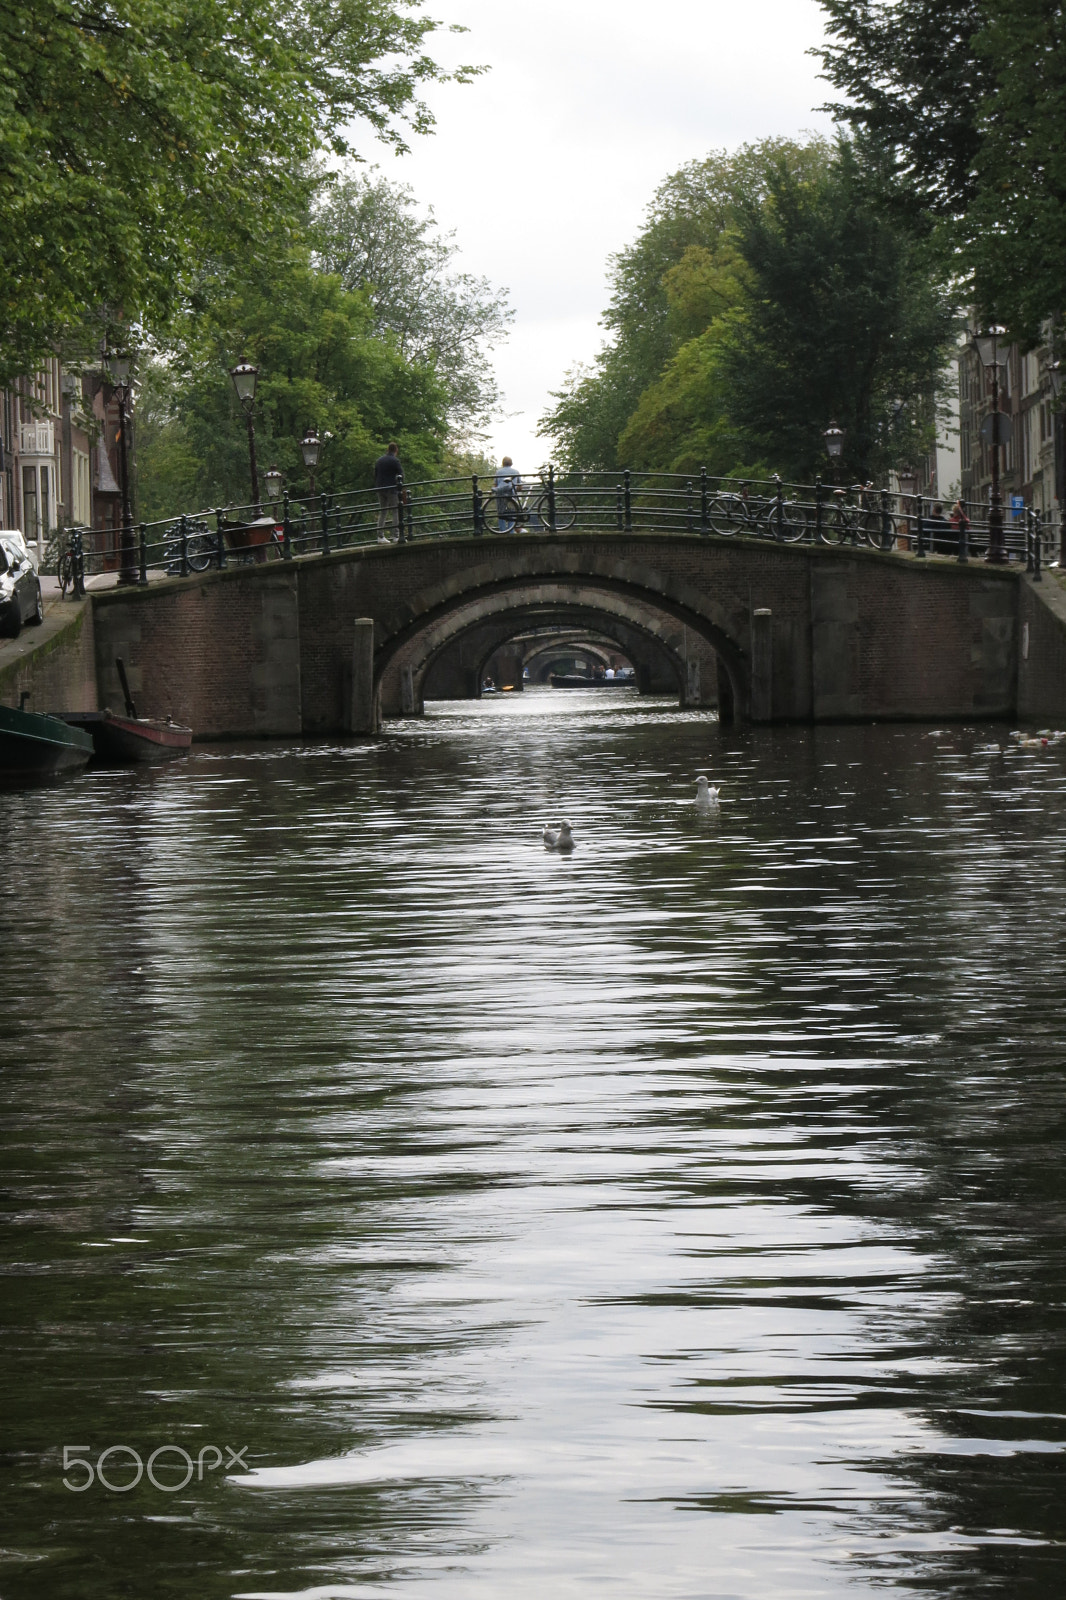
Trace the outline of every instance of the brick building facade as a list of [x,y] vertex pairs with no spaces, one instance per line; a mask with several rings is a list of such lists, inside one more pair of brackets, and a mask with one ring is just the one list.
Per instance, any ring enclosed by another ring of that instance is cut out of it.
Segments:
[[40,559],[62,528],[95,529],[94,545],[105,557],[117,556],[121,520],[118,407],[99,374],[80,375],[64,371],[59,359],[52,359],[31,376],[0,390],[0,526],[19,529]]

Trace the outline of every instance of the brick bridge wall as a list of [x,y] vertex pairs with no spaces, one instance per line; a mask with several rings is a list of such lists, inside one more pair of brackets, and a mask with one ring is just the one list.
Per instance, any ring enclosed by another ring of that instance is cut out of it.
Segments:
[[124,657],[140,710],[190,723],[201,737],[328,733],[348,727],[355,618],[373,619],[376,685],[384,715],[419,706],[422,678],[435,659],[467,631],[512,611],[547,619],[565,605],[621,618],[668,650],[680,651],[688,629],[717,651],[733,687],[738,713],[777,720],[1011,717],[1018,702],[1019,573],[894,555],[691,535],[587,534],[449,540],[357,549],[281,564],[243,567],[93,596],[92,610],[100,704],[120,703],[114,656]]

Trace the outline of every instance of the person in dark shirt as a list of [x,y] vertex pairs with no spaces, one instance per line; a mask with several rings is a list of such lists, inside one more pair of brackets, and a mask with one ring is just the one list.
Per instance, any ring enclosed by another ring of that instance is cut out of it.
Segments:
[[386,453],[377,459],[374,469],[374,483],[377,493],[379,506],[377,527],[379,542],[389,542],[390,534],[387,530],[390,525],[395,528],[395,538],[399,539],[401,528],[399,511],[402,468],[399,456],[399,447],[397,443],[389,442]]

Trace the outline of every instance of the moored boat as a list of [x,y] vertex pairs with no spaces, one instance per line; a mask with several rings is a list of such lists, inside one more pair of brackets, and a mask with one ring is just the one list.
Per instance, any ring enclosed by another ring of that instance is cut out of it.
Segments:
[[106,710],[94,712],[58,714],[67,725],[83,729],[91,738],[95,759],[102,764],[121,765],[163,761],[188,754],[192,739],[192,729],[171,721],[119,715]]
[[56,717],[0,705],[0,779],[20,779],[85,767],[93,753],[93,741],[85,731]]
[[90,736],[96,761],[104,765],[124,765],[164,761],[188,754],[192,739],[192,730],[171,720],[139,717],[133,700],[124,663],[119,657],[115,663],[125,702],[125,715],[115,714],[105,707],[103,711],[55,714],[68,725],[82,729]]

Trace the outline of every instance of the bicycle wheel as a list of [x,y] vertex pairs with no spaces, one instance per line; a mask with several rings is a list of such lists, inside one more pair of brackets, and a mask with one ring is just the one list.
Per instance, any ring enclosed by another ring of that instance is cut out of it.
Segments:
[[[813,527],[813,507],[803,503],[793,502],[785,502],[780,525],[780,535],[783,541],[789,543],[801,542],[807,538]],[[777,527],[776,510],[771,515],[771,530],[777,535]]]
[[746,519],[745,503],[738,496],[718,495],[712,500],[708,510],[708,519],[712,531],[721,535],[732,535],[738,530],[738,524],[742,526]]
[[61,596],[65,597],[68,587],[72,587],[74,580],[74,573],[73,556],[68,549],[61,555],[57,564],[57,576],[61,592]]
[[516,498],[504,492],[498,493],[493,492],[486,496],[483,505],[483,511],[486,531],[490,533],[498,532],[503,533],[513,532],[522,519],[522,506]]
[[189,569],[193,572],[202,572],[208,570],[216,556],[216,549],[215,542],[209,534],[198,534],[189,538],[187,542],[187,561]]
[[[577,504],[568,494],[556,492],[554,497],[555,507],[555,530],[571,528],[574,524],[577,516]],[[534,507],[534,514],[540,521],[544,528],[550,528],[549,505],[549,498],[546,491],[538,499]]]

